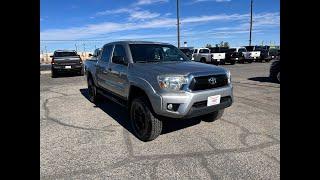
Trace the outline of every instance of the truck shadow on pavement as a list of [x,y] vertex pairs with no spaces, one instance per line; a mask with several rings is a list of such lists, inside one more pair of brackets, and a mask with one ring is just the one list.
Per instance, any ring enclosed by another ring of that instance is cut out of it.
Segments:
[[277,84],[277,82],[273,82],[271,78],[269,77],[251,77],[253,78],[248,78],[248,80],[262,82],[268,82]]
[[[104,100],[100,103],[96,105],[92,105],[96,108],[99,108],[111,117],[132,134],[134,135],[133,131],[130,124],[129,118],[129,114],[128,109],[106,98],[104,98]],[[198,118],[197,119],[193,118],[193,119],[178,120],[167,118],[169,119],[162,119],[163,123],[163,127],[162,132],[161,134],[165,134],[180,130],[186,128],[199,124],[202,120]],[[80,89],[81,94],[89,101],[88,93],[88,89]]]

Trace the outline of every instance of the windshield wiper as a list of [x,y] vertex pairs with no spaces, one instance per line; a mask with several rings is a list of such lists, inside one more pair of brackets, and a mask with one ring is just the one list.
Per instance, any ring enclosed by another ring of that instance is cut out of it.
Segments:
[[151,60],[149,61],[135,61],[135,63],[143,63],[156,62],[160,62],[160,60]]

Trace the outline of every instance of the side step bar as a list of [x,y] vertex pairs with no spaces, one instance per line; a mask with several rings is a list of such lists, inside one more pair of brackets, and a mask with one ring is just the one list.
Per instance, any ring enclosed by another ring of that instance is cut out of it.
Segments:
[[97,88],[97,92],[103,96],[116,103],[123,107],[127,108],[127,101],[117,97],[118,96],[111,94],[113,93],[109,93],[101,89]]

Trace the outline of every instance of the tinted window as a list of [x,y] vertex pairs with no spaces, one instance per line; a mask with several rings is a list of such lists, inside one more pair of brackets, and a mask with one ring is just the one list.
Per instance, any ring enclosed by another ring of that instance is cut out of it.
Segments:
[[194,52],[192,53],[197,53],[198,51],[198,49],[194,49]]
[[126,55],[124,47],[121,45],[116,45],[113,53],[113,56],[117,56],[126,57]]
[[143,63],[152,62],[173,61],[184,61],[188,60],[186,56],[177,48],[171,45],[153,44],[130,44],[130,48],[132,56],[134,62],[139,62]]
[[246,46],[246,50],[249,51],[253,51],[254,49],[254,47],[252,46]]
[[199,53],[208,53],[211,52],[207,49],[201,49],[200,48]]
[[73,56],[77,56],[77,53],[75,52],[55,52],[54,55],[56,57],[60,57]]
[[210,48],[211,53],[219,53],[219,48],[215,47],[216,48]]
[[245,48],[242,48],[238,49],[238,52],[243,53],[241,52],[246,52],[246,49]]
[[101,61],[105,62],[109,62],[110,60],[110,56],[112,51],[113,45],[107,45],[109,46],[105,46],[102,51],[101,57]]
[[184,53],[191,53],[191,50],[189,49],[179,49]]
[[230,53],[235,52],[237,50],[234,48],[230,48],[230,50],[229,48],[227,52]]

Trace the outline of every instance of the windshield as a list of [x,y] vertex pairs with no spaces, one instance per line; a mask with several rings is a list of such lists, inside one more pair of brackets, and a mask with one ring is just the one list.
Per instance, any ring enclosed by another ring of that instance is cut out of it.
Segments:
[[134,62],[145,62],[145,63],[149,62],[153,62],[176,61],[189,61],[189,59],[177,48],[172,45],[152,44],[129,44],[132,56]]
[[56,57],[61,57],[74,56],[78,56],[76,52],[55,52],[54,55]]

